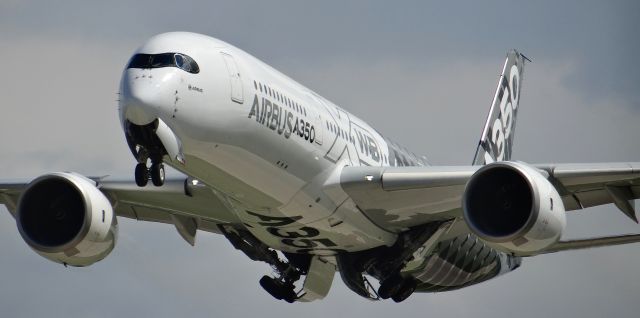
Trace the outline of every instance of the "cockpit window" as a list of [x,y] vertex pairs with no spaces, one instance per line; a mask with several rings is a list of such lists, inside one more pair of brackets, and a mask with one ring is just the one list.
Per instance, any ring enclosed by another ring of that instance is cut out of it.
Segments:
[[187,72],[195,74],[199,73],[199,66],[192,58],[184,54],[178,53],[162,53],[160,54],[137,54],[132,57],[128,66],[128,68],[137,68],[148,69],[152,68],[175,67],[179,68]]
[[199,68],[197,63],[190,57],[186,55],[178,53],[177,52],[174,56],[176,64],[177,67],[191,73],[199,73]]
[[164,54],[160,54],[152,55],[151,58],[151,68],[171,67],[175,65],[174,62],[173,54],[169,54],[165,53]]

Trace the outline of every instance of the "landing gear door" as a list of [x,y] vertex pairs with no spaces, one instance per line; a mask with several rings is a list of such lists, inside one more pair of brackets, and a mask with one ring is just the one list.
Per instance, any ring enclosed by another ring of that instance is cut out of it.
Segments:
[[230,79],[231,93],[231,100],[238,103],[243,104],[243,89],[239,71],[236,63],[232,56],[226,53],[220,52],[225,62],[228,73]]

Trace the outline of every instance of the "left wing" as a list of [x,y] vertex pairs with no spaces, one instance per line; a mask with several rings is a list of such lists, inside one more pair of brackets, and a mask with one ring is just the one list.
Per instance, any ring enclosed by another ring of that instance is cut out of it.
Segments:
[[632,200],[640,198],[640,163],[601,163],[599,164],[573,164],[541,165],[535,166],[551,175],[549,179],[561,195],[566,210],[574,210],[606,204],[613,203],[627,216],[638,223]]
[[[341,174],[340,186],[372,221],[381,227],[398,232],[419,225],[440,220],[463,218],[462,199],[467,183],[482,166],[455,166],[429,167],[345,167]],[[600,163],[596,164],[555,164],[533,165],[532,167],[546,178],[553,186],[561,197],[566,211],[613,203],[627,216],[637,222],[633,200],[640,198],[640,163]],[[630,241],[626,239],[593,242],[592,247]],[[583,248],[589,245],[586,240],[579,245]],[[639,237],[633,237],[631,241],[638,241]],[[470,231],[463,227],[460,231]]]

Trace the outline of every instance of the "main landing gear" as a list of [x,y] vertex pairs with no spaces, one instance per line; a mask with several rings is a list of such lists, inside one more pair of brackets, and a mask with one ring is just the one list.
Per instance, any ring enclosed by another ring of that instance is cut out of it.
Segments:
[[300,280],[303,275],[306,275],[310,267],[311,257],[307,255],[288,254],[284,254],[285,260],[281,260],[278,254],[273,250],[256,238],[248,231],[228,225],[221,225],[220,228],[222,232],[235,248],[242,251],[252,260],[265,262],[272,266],[276,277],[264,276],[259,280],[260,285],[271,295],[278,300],[283,300],[289,303],[295,302],[301,297],[296,290],[295,283]]
[[270,277],[265,275],[259,281],[260,284],[270,295],[279,300],[283,300],[289,303],[293,303],[299,297],[295,291],[295,287],[292,281],[289,281]]
[[153,162],[150,168],[147,168],[146,163],[138,163],[135,168],[135,179],[136,183],[139,187],[143,187],[147,185],[150,178],[153,184],[153,185],[158,187],[163,185],[165,180],[165,170],[163,162]]
[[[418,281],[410,275],[403,275],[402,270],[409,261],[413,260],[413,254],[427,243],[432,236],[442,234],[452,221],[437,221],[413,228],[400,234],[395,244],[390,247],[382,247],[360,252],[338,255],[337,260],[341,275],[346,286],[363,297],[374,300],[383,299],[391,299],[396,302],[401,302],[407,299],[417,289]],[[377,292],[371,292],[364,274],[367,274],[379,280],[380,284]]]
[[382,281],[380,286],[378,290],[378,294],[381,299],[387,299],[391,298],[395,302],[401,302],[407,299],[415,291],[417,287],[417,283],[415,279],[411,277],[405,278],[399,275],[395,275]]

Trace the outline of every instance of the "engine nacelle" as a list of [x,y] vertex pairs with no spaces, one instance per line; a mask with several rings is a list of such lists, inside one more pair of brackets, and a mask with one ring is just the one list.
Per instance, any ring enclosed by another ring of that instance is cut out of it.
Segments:
[[73,266],[87,266],[103,259],[111,252],[116,243],[118,226],[111,204],[104,194],[97,188],[95,182],[78,174],[70,173],[54,173],[39,177],[30,183],[20,198],[17,210],[16,219],[19,232],[27,244],[40,255],[52,261]]
[[556,243],[559,239],[566,225],[566,216],[562,200],[555,188],[540,171],[526,164],[519,162],[495,162],[480,168],[471,178],[467,184],[463,198],[464,219],[473,233],[496,248],[518,255],[533,255]]

